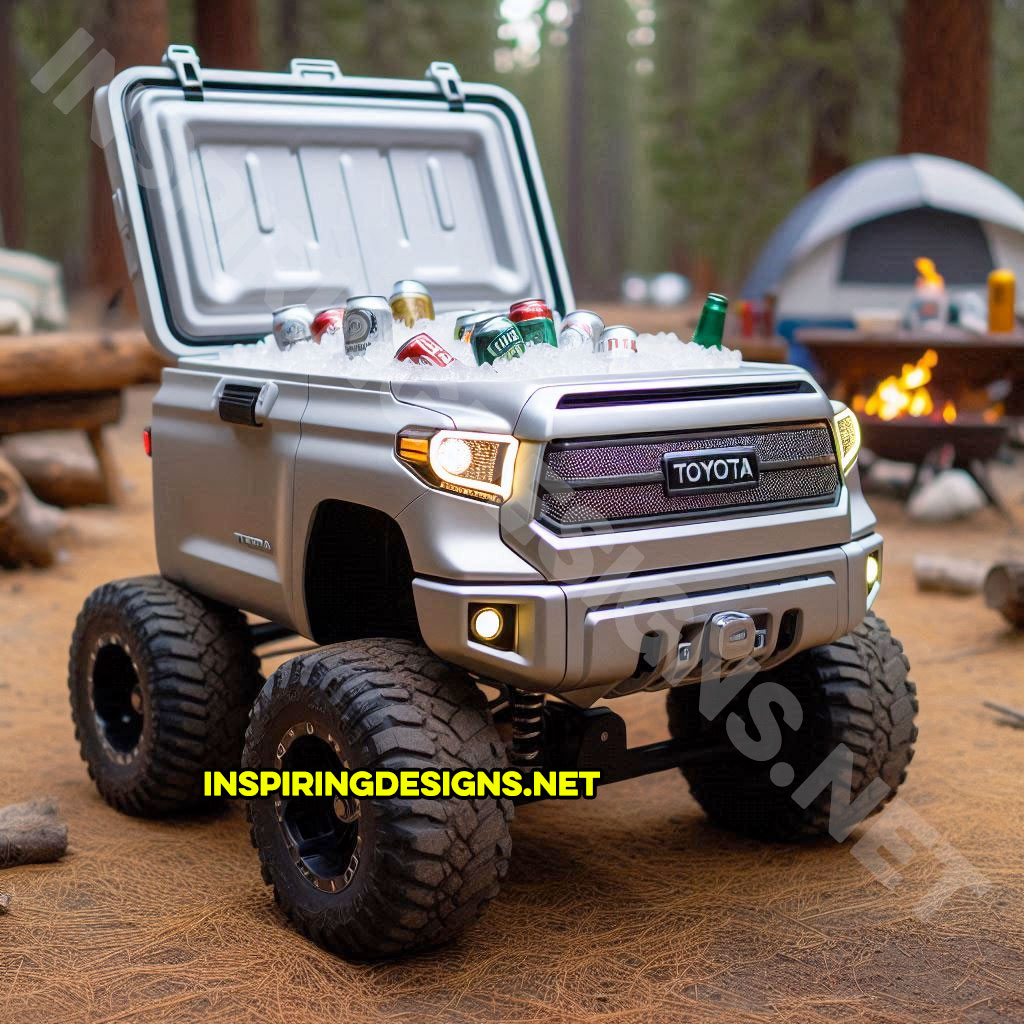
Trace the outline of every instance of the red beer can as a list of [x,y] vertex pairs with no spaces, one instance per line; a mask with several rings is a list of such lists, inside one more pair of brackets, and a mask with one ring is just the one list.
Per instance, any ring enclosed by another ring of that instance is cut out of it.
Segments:
[[319,345],[324,334],[331,336],[336,335],[343,337],[343,323],[345,307],[334,307],[322,310],[314,319],[311,330],[313,341]]
[[543,317],[553,321],[552,311],[543,299],[537,298],[529,298],[512,304],[509,313],[509,318],[516,323],[521,321]]
[[408,361],[425,365],[446,366],[455,361],[453,356],[439,343],[426,333],[421,333],[414,336],[399,349],[395,357],[397,361]]

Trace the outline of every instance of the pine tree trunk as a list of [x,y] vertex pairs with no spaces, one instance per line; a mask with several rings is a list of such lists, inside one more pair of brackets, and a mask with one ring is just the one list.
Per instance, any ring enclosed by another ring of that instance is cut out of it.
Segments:
[[[158,65],[168,44],[167,0],[106,0],[100,15],[101,22],[92,29],[96,38],[113,56],[117,71],[138,64]],[[90,248],[87,282],[108,296],[123,288],[129,296],[130,291],[120,240],[114,218],[109,179],[106,169],[103,149],[97,144],[91,144],[90,189]]]
[[8,248],[20,248],[23,244],[23,200],[19,136],[19,120],[17,102],[17,69],[12,24],[15,0],[0,0],[0,137],[7,142],[5,155],[0,161],[0,244]]
[[261,62],[257,0],[197,0],[195,7],[195,30],[196,48],[202,63],[210,67],[240,69],[259,69]]
[[900,152],[921,152],[938,154],[986,168],[988,144],[992,8],[989,0],[907,0],[903,18],[903,67],[901,89]]

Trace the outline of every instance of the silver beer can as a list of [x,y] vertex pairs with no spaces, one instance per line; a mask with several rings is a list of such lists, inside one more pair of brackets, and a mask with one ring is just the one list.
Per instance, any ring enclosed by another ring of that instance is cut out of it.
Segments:
[[344,316],[343,327],[346,354],[350,357],[365,353],[370,347],[382,342],[389,348],[392,344],[394,319],[391,307],[387,298],[379,295],[353,297],[348,299]]
[[594,351],[607,353],[611,357],[619,357],[636,353],[638,349],[637,343],[638,336],[636,331],[624,325],[613,325],[605,328],[594,342]]
[[286,351],[298,343],[312,340],[312,330],[313,316],[309,308],[304,304],[294,304],[277,309],[273,313],[272,331],[278,347],[281,351]]
[[596,349],[595,342],[599,339],[604,328],[604,323],[601,317],[593,311],[587,310],[576,310],[568,314],[562,322],[558,339],[559,348],[587,348]]
[[459,316],[455,322],[454,333],[454,340],[468,344],[471,340],[473,330],[477,323],[482,322],[495,316],[503,314],[503,310],[489,310],[485,311],[470,311]]

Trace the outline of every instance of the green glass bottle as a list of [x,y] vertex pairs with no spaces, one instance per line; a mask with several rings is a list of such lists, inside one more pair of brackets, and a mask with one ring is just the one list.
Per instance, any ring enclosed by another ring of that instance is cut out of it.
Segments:
[[725,296],[710,292],[707,297],[693,338],[693,342],[707,348],[722,348],[722,344],[728,300]]

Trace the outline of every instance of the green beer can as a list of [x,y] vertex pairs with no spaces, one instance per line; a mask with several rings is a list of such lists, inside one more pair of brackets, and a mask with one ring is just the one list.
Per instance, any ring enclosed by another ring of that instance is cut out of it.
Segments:
[[556,348],[558,344],[551,308],[541,299],[532,298],[520,301],[511,306],[509,317],[518,327],[527,345],[540,345],[545,344]]
[[524,353],[527,346],[517,325],[504,315],[497,315],[479,323],[473,329],[471,344],[478,365],[491,364],[499,360],[516,358]]

